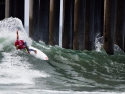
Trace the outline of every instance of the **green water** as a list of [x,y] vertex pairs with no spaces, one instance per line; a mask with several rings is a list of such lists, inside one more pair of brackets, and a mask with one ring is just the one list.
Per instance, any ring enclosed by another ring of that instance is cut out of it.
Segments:
[[103,47],[99,48],[101,50],[97,51],[96,49],[92,51],[88,51],[86,50],[82,51],[67,49],[62,48],[58,46],[53,46],[47,45],[42,42],[37,43],[29,38],[25,37],[25,36],[22,38],[27,39],[28,43],[42,51],[49,57],[49,60],[47,61],[42,60],[37,58],[36,57],[19,50],[17,51],[14,46],[13,44],[15,39],[15,31],[11,34],[5,34],[5,32],[0,32],[0,86],[0,93],[3,94],[101,94],[99,93],[108,94],[122,94],[125,92],[124,87],[125,89],[125,54],[116,44],[114,49],[116,54],[112,55],[107,55],[104,50]]

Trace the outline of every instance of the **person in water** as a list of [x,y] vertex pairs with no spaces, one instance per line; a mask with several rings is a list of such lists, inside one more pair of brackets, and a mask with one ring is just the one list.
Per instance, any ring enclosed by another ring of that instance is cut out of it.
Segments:
[[19,40],[18,30],[17,32],[16,30],[17,37],[15,42],[15,46],[17,50],[20,49],[20,50],[25,49],[26,49],[29,54],[30,54],[30,51],[34,51],[35,55],[37,52],[38,51],[31,49],[30,50],[27,44],[24,40]]

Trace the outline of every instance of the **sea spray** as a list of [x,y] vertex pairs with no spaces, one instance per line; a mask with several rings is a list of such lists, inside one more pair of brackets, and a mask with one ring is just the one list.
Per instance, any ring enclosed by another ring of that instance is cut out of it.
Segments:
[[42,71],[32,69],[32,63],[31,65],[28,61],[28,58],[26,58],[28,54],[24,53],[23,51],[17,50],[16,49],[14,45],[14,43],[16,39],[16,32],[18,29],[19,33],[19,39],[23,39],[24,40],[30,45],[32,44],[32,41],[28,36],[24,28],[23,27],[21,20],[17,18],[15,18],[9,17],[11,18],[6,18],[0,21],[0,71],[1,69],[0,76],[0,84],[5,85],[5,84],[8,85],[13,84],[11,85],[22,84],[30,84],[34,85],[36,83],[33,81],[35,78],[42,77],[48,77],[49,75]]
[[4,44],[4,46],[12,45],[15,46],[13,45],[16,39],[16,32],[18,29],[19,33],[19,39],[25,40],[28,44],[29,45],[33,44],[32,43],[32,41],[28,36],[24,28],[23,27],[21,20],[17,18],[9,17],[11,18],[6,18],[0,21],[0,44],[1,42],[0,46],[0,50],[2,50]]

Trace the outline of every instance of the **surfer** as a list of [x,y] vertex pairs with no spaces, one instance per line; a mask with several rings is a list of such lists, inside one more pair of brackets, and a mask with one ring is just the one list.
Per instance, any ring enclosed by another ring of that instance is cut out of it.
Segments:
[[16,30],[17,38],[15,42],[15,46],[17,50],[20,49],[20,50],[25,49],[26,49],[26,50],[30,55],[30,51],[34,51],[35,55],[37,52],[38,51],[31,49],[30,50],[27,44],[24,40],[19,40],[18,30],[17,32]]

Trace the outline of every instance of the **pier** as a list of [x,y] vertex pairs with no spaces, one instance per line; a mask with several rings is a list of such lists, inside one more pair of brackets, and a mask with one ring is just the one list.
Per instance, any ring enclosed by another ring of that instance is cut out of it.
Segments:
[[[125,50],[125,1],[123,0],[63,0],[62,23],[62,47],[67,49],[80,50],[90,50],[90,51],[94,49],[96,34],[100,33],[100,37],[103,36],[103,46],[108,55],[113,55],[114,53],[114,44],[117,44],[124,52]],[[55,45],[59,45],[59,33],[60,25],[59,27],[60,11],[60,0],[29,0],[29,36],[36,41],[42,40],[41,41],[45,42],[45,44],[54,46]],[[5,18],[11,17],[15,17],[19,18],[22,22],[24,25],[24,9],[25,1],[23,0],[1,0],[0,3],[0,12],[1,10],[0,20],[2,20]]]

